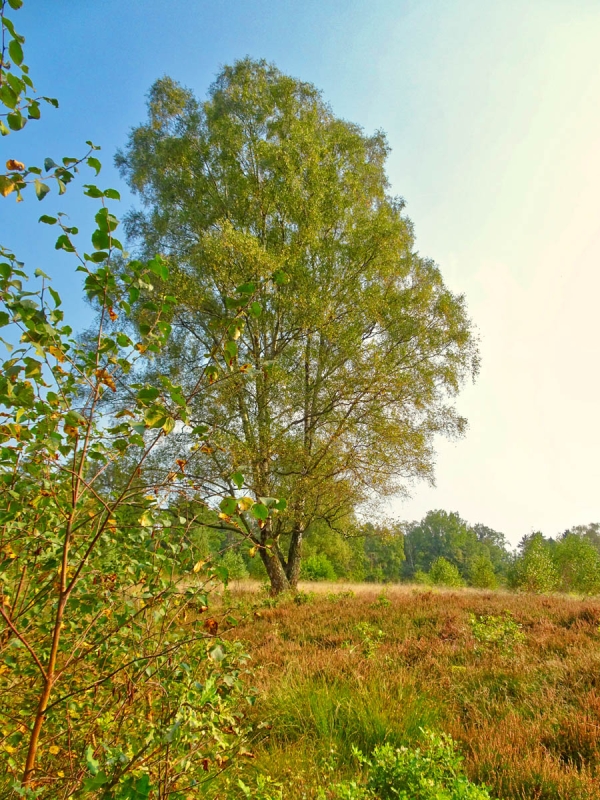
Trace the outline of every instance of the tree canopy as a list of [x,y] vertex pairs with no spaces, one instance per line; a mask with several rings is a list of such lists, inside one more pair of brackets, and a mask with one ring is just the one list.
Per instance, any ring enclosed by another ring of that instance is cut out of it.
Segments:
[[420,521],[407,525],[405,541],[406,561],[404,567],[405,577],[411,578],[418,572],[428,572],[437,559],[443,558],[456,566],[464,579],[481,582],[484,575],[505,575],[510,563],[507,541],[503,534],[495,531],[482,524],[470,525],[455,512],[451,513],[441,510],[431,511]]
[[274,587],[282,588],[297,581],[302,538],[309,526],[321,522],[334,527],[368,500],[402,491],[410,479],[432,479],[435,435],[458,436],[465,430],[465,421],[452,406],[452,398],[478,368],[477,345],[463,299],[446,288],[437,265],[415,252],[412,225],[403,212],[403,201],[390,195],[384,167],[389,148],[382,132],[367,136],[359,127],[336,117],[313,86],[288,77],[267,63],[246,59],[222,70],[204,103],[168,77],[157,81],[150,90],[147,121],[133,130],[117,162],[144,206],[129,215],[128,233],[144,252],[160,251],[170,262],[169,290],[176,299],[173,343],[163,361],[181,384],[191,381],[217,347],[216,325],[228,311],[226,298],[245,283],[256,299],[232,327],[209,392],[193,408],[194,424],[206,424],[212,444],[191,456],[189,468],[215,497],[232,494],[236,487],[226,479],[236,469],[243,478],[240,490],[255,497],[287,497],[289,511],[262,529],[260,546],[269,541],[278,558],[271,559],[263,546],[259,548]]

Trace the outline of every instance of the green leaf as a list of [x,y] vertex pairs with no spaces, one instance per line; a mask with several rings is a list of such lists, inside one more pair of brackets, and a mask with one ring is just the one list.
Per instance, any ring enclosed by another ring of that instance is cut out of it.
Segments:
[[181,387],[173,387],[169,393],[171,398],[180,408],[185,409],[187,404],[184,396],[182,393]]
[[21,45],[17,39],[12,39],[9,43],[8,47],[9,55],[13,63],[18,66],[22,65],[23,59],[23,51]]
[[153,428],[162,428],[170,418],[170,416],[164,407],[158,405],[154,405],[147,409],[144,415],[144,418],[148,427]]
[[21,8],[23,4],[23,0],[8,0],[9,5],[13,10],[17,10]]
[[251,510],[252,515],[257,519],[263,521],[267,520],[269,513],[267,506],[262,503],[255,503]]
[[120,200],[120,194],[117,190],[110,188],[109,188],[105,190],[104,194],[106,198],[116,200]]
[[85,779],[83,784],[83,788],[85,792],[91,792],[101,787],[108,782],[108,778],[105,772],[101,771],[94,775],[94,777]]
[[229,571],[225,566],[221,565],[217,565],[213,571],[215,576],[220,580],[226,585],[229,579]]
[[74,427],[78,427],[87,424],[88,420],[82,415],[78,412],[71,410],[65,415],[64,420],[65,424]]
[[16,111],[7,115],[7,121],[10,129],[14,131],[18,131],[24,128],[27,122],[26,118],[22,115],[20,111]]
[[238,471],[237,471],[232,474],[231,478],[234,483],[237,487],[239,489],[241,489],[243,485],[244,481],[244,477],[242,473]]
[[230,516],[236,513],[237,509],[237,499],[233,497],[225,497],[218,506],[224,514]]
[[95,170],[96,177],[98,175],[102,167],[101,163],[97,158],[93,157],[89,157],[86,162],[88,166]]
[[23,41],[23,37],[19,36],[16,32],[13,24],[11,20],[6,17],[3,17],[2,22],[4,26],[10,33],[12,37]]
[[273,504],[273,508],[277,511],[282,512],[287,508],[287,500],[284,498],[280,498],[277,502]]
[[24,81],[15,74],[11,72],[5,72],[3,77],[7,80],[6,81],[15,93],[21,102],[21,95],[25,90],[26,85]]
[[9,130],[1,119],[0,120],[0,135],[4,136],[9,135],[10,131]]
[[28,105],[27,110],[29,119],[40,119],[41,115],[40,107],[38,101],[31,101]]
[[166,434],[167,434],[171,433],[175,426],[176,422],[174,418],[172,417],[168,417],[165,421],[162,427]]
[[275,504],[277,501],[277,499],[273,497],[262,497],[262,495],[259,499],[261,503],[265,505],[268,508],[272,508]]
[[165,281],[168,278],[169,272],[168,268],[159,256],[155,256],[152,260],[148,262],[148,267],[151,271]]
[[258,318],[262,312],[262,308],[261,304],[255,301],[251,304],[249,308],[249,312],[254,318]]
[[57,168],[59,165],[56,164],[53,159],[48,157],[44,159],[44,170],[47,172],[54,168]]
[[223,661],[225,657],[225,654],[221,645],[217,644],[210,652],[210,658],[216,662],[219,663]]
[[34,183],[36,195],[38,200],[42,200],[50,191],[50,189],[48,185],[42,182],[38,179],[35,179]]
[[4,175],[0,175],[0,194],[4,197],[8,196],[15,188],[15,183],[11,179]]
[[245,294],[253,294],[256,288],[255,283],[249,282],[241,285],[236,288],[237,292]]
[[97,228],[93,233],[91,239],[93,245],[96,250],[102,250],[106,249],[110,247],[110,239],[107,233]]
[[63,249],[68,252],[75,252],[75,249],[66,234],[61,234],[58,238],[55,245],[55,249],[60,250],[58,249]]
[[154,402],[158,398],[160,393],[159,390],[155,387],[148,386],[143,388],[138,391],[137,398],[144,403],[150,402]]
[[8,108],[12,109],[16,108],[18,101],[18,97],[11,87],[5,84],[0,87],[0,103],[1,103]]
[[96,224],[97,222],[99,228],[107,232],[112,232],[118,227],[119,223],[118,219],[105,208],[101,208],[95,216]]
[[225,353],[232,359],[237,355],[238,351],[238,347],[236,342],[232,340],[225,343],[224,349]]
[[224,297],[224,303],[226,308],[231,310],[241,308],[244,304],[244,299],[237,299],[229,297]]
[[100,198],[104,197],[104,193],[100,189],[94,185],[84,185],[84,190],[85,188],[84,195],[94,198]]
[[38,222],[40,222],[46,224],[52,225],[57,223],[57,218],[46,215],[42,215],[39,219]]
[[86,764],[88,769],[92,775],[97,775],[99,770],[99,762],[94,758],[93,753],[93,749],[90,744],[87,749],[85,754],[86,760]]
[[148,800],[151,788],[149,774],[144,774],[138,778],[130,777],[123,786],[127,793],[122,795],[123,800]]

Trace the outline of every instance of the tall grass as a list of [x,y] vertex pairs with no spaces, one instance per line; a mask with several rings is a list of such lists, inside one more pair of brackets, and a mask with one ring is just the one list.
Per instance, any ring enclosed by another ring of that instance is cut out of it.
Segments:
[[[252,610],[247,621],[227,634],[243,640],[254,657],[256,683],[260,694],[255,717],[271,726],[256,750],[258,767],[286,782],[286,798],[315,798],[318,786],[347,777],[359,769],[352,756],[352,745],[369,754],[380,743],[415,745],[423,728],[446,731],[461,745],[470,779],[490,785],[493,796],[507,800],[600,800],[600,603],[592,600],[476,591],[389,591],[382,597],[372,588],[350,596],[347,592],[305,596],[300,604],[288,599],[273,607],[257,608],[258,598],[240,595],[240,602]],[[485,625],[492,626],[486,638]]]
[[276,720],[271,739],[281,745],[294,745],[300,741],[311,742],[317,741],[327,750],[335,750],[342,764],[353,765],[352,745],[368,753],[385,740],[396,746],[409,743],[419,737],[419,728],[436,726],[439,716],[434,705],[410,689],[372,676],[363,682],[353,679],[330,681],[323,677],[304,679],[280,689],[265,701],[264,708],[270,718]]

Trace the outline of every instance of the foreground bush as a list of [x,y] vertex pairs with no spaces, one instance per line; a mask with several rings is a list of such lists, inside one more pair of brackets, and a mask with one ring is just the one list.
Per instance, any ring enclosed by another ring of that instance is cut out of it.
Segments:
[[452,739],[444,734],[438,735],[430,731],[424,731],[425,749],[403,747],[395,748],[389,743],[376,747],[371,757],[367,758],[358,750],[354,751],[358,759],[366,769],[366,785],[361,785],[354,781],[336,785],[329,794],[321,790],[318,796],[323,800],[367,800],[371,798],[375,800],[489,800],[490,796],[486,788],[475,785],[467,779],[462,770],[462,760]]
[[[161,374],[152,386],[135,382],[140,359],[160,354],[169,338],[172,302],[160,286],[170,272],[160,256],[143,262],[129,259],[116,235],[119,222],[111,208],[119,192],[85,183],[86,201],[96,204],[91,241],[78,245],[78,230],[61,215],[39,218],[58,232],[55,248],[69,254],[83,278],[86,297],[97,317],[86,337],[76,337],[65,321],[60,298],[41,269],[31,277],[15,254],[0,246],[0,326],[8,355],[0,375],[0,797],[52,798],[87,796],[111,800],[187,798],[232,760],[244,742],[244,712],[253,698],[244,688],[245,657],[240,646],[217,641],[218,620],[195,620],[209,605],[202,580],[227,575],[220,566],[212,570],[195,554],[191,535],[198,521],[183,501],[196,494],[195,482],[185,474],[190,454],[168,448],[178,427],[189,424],[190,394]],[[23,56],[23,41],[6,12],[20,8],[23,0],[1,0],[0,104],[8,109],[0,131],[4,136],[39,117],[39,107]],[[56,186],[61,195],[83,165],[98,175],[102,166],[91,150],[81,159],[44,160],[44,170],[10,158],[0,179],[0,195],[19,198],[32,185],[40,201]],[[249,499],[244,506],[255,526],[270,519],[272,510]],[[190,391],[198,395],[210,381],[207,362]],[[196,564],[191,575],[180,576],[184,546]],[[243,314],[252,292],[239,301],[231,315]],[[191,430],[198,440],[207,430],[199,425]],[[175,524],[182,535],[169,535]],[[153,290],[153,303],[143,300]]]

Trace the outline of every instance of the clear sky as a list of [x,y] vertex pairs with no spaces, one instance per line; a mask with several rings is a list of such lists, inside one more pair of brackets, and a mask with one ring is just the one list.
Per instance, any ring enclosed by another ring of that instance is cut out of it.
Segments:
[[[45,156],[80,155],[88,138],[101,145],[105,166],[98,183],[122,190],[124,211],[133,202],[111,165],[114,150],[124,144],[129,128],[145,118],[145,95],[153,80],[166,73],[204,96],[220,66],[245,55],[272,60],[283,71],[319,86],[335,113],[371,130],[385,129],[392,149],[388,170],[394,194],[403,195],[416,230],[418,251],[437,260],[450,287],[464,293],[481,338],[482,373],[461,395],[458,406],[471,422],[466,438],[457,443],[438,442],[437,487],[415,486],[411,500],[391,503],[389,513],[404,519],[420,518],[428,509],[443,508],[505,532],[513,544],[533,529],[551,536],[574,524],[600,520],[600,268],[600,3],[596,0],[296,0],[103,0],[26,0],[23,9],[12,16],[26,38],[26,58],[39,91],[58,97],[62,108],[44,110],[42,121],[30,124],[22,134],[0,140],[0,155],[38,164]],[[52,272],[77,326],[84,327],[87,313],[66,255],[52,253],[53,230],[35,224],[38,214],[66,210],[75,224],[89,217],[75,188],[62,199],[52,195],[39,205],[32,195],[25,204],[2,203],[0,237],[30,265]]]

